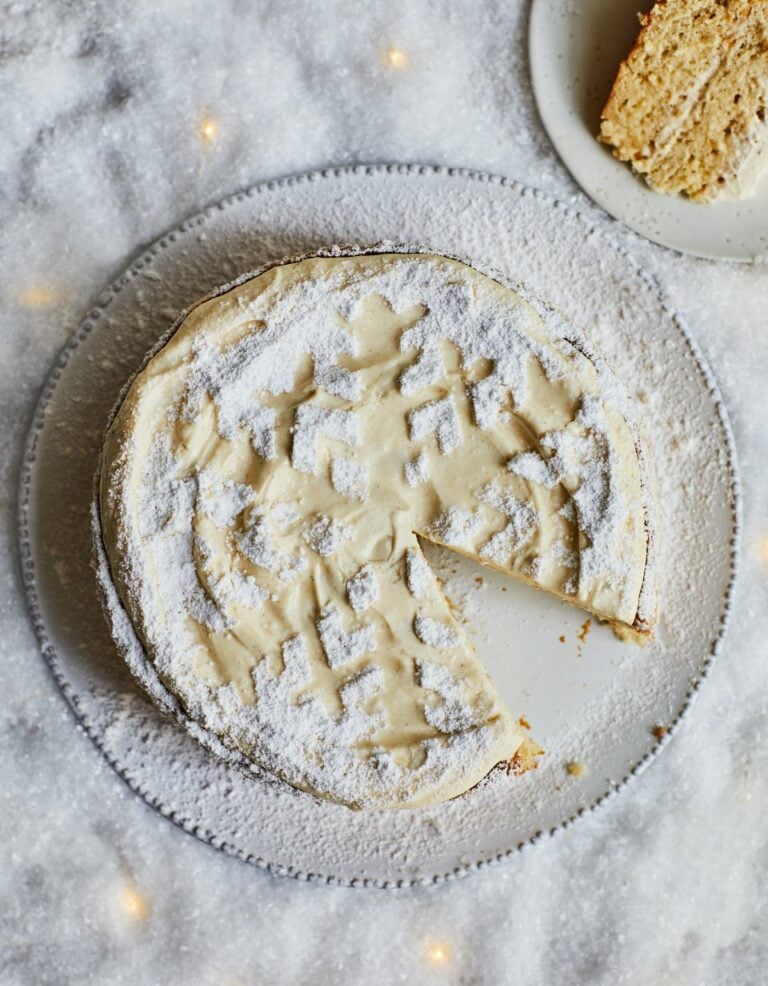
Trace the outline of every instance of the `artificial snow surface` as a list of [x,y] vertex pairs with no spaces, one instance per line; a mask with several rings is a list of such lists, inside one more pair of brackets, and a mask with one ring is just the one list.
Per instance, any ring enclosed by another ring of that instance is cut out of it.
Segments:
[[614,229],[659,277],[713,365],[732,417],[743,474],[745,519],[742,577],[727,643],[684,728],[659,760],[619,797],[575,826],[496,868],[441,887],[392,893],[328,888],[272,877],[214,851],[174,828],[131,794],[75,726],[37,652],[16,573],[15,484],[32,407],[56,352],[100,290],[142,246],[205,204],[254,181],[334,163],[397,159],[460,165],[506,174],[553,193],[608,224],[568,179],[541,129],[530,92],[525,55],[528,3],[472,0],[303,4],[288,0],[271,3],[133,2],[61,4],[4,5],[0,22],[3,139],[0,143],[0,255],[3,328],[0,334],[0,687],[2,691],[0,762],[0,981],[3,985],[341,983],[685,984],[761,983],[768,954],[768,839],[764,820],[768,804],[767,665],[768,651],[768,414],[765,268],[719,264],[677,256]]

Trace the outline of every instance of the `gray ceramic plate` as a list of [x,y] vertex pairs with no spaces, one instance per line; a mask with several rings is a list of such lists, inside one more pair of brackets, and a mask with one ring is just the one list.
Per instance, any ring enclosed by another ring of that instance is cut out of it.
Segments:
[[[571,822],[624,786],[672,735],[721,642],[733,583],[739,509],[729,425],[711,376],[678,317],[668,307],[657,285],[605,234],[568,208],[523,186],[487,175],[427,167],[375,166],[327,171],[260,185],[206,210],[149,248],[103,295],[63,351],[43,392],[31,431],[21,481],[21,542],[24,576],[32,618],[46,659],[77,718],[120,775],[148,802],[189,832],[238,857],[277,872],[330,882],[391,886],[446,879],[494,862]],[[386,239],[429,244],[434,250],[468,257],[501,271],[562,308],[610,359],[640,403],[644,425],[655,452],[661,491],[658,522],[662,607],[657,643],[643,650],[622,643],[601,626],[582,633],[584,615],[545,595],[484,570],[482,587],[475,582],[477,568],[467,561],[435,557],[448,577],[448,591],[466,613],[476,645],[510,707],[526,717],[547,753],[539,769],[519,779],[496,773],[468,795],[434,809],[360,814],[295,792],[283,784],[246,777],[207,754],[181,727],[158,712],[135,686],[108,635],[90,565],[89,509],[91,484],[104,422],[123,383],[181,308],[213,287],[270,260],[338,242],[369,243]],[[579,780],[565,773],[566,762],[584,762],[588,772]],[[661,741],[652,732],[659,724],[667,728]]]

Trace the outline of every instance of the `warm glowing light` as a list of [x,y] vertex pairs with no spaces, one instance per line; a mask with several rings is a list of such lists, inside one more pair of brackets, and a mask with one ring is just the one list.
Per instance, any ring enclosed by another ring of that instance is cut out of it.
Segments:
[[386,49],[385,56],[385,60],[388,65],[394,68],[400,69],[406,67],[408,60],[407,54],[401,49],[394,47],[390,47]]
[[768,565],[768,536],[765,536],[758,541],[757,551],[759,560]]
[[215,139],[218,133],[218,126],[215,120],[207,117],[201,122],[200,133],[203,140],[208,143],[212,143]]
[[431,964],[437,966],[447,964],[450,960],[450,947],[444,942],[433,942],[428,945],[427,954],[428,959]]
[[36,309],[48,307],[54,304],[59,298],[58,294],[53,288],[42,285],[31,285],[22,291],[18,297],[18,303],[23,307],[31,309]]
[[133,886],[128,886],[123,889],[121,896],[121,906],[123,911],[128,917],[137,922],[146,920],[152,912],[148,900]]

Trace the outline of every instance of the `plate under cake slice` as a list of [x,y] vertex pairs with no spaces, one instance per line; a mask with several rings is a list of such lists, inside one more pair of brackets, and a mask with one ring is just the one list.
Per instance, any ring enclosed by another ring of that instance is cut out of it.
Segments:
[[616,157],[628,162],[657,191],[673,194],[683,193],[693,200],[707,202],[722,198],[743,198],[753,194],[768,162],[768,0],[660,0],[642,20],[643,26],[634,48],[622,64],[602,117],[600,139],[613,146]]
[[182,721],[205,743],[316,795],[356,808],[408,807],[439,802],[468,791],[500,763],[530,766],[535,746],[502,701],[455,618],[420,548],[419,538],[431,540],[565,599],[638,639],[650,635],[653,624],[651,541],[643,457],[626,395],[603,361],[554,313],[497,280],[453,259],[427,254],[368,251],[310,257],[265,268],[215,292],[185,313],[128,388],[104,440],[96,529],[104,579],[111,581],[144,648],[147,666],[179,704]]

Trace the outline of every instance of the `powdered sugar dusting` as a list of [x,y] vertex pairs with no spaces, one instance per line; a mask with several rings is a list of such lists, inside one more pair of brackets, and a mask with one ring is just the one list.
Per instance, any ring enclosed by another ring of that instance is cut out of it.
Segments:
[[[549,330],[547,323],[537,320],[531,309],[522,300],[514,310],[506,299],[503,304],[492,292],[475,292],[459,270],[451,269],[440,278],[426,265],[404,260],[384,272],[368,278],[365,290],[381,294],[398,311],[420,304],[425,312],[415,325],[402,334],[400,346],[403,351],[416,350],[417,354],[412,364],[400,376],[400,389],[405,394],[411,394],[436,382],[446,372],[440,347],[447,340],[459,350],[465,370],[482,359],[493,363],[492,380],[476,391],[476,414],[481,427],[494,416],[493,403],[500,404],[510,392],[516,407],[521,408],[528,398],[528,372],[531,359],[536,359],[549,379],[558,379],[563,371],[562,359],[557,358],[547,344],[559,348],[558,336]],[[354,312],[357,306],[351,301],[349,311]]]
[[414,620],[414,631],[419,640],[424,644],[428,646],[443,649],[450,649],[459,646],[460,639],[457,633],[445,623],[432,618],[421,615],[417,615]]
[[488,484],[478,492],[478,498],[481,502],[502,514],[508,521],[503,530],[496,533],[480,548],[480,555],[498,564],[508,564],[512,553],[530,540],[536,528],[537,522],[535,509],[528,503],[520,500],[508,490],[501,487],[497,484]]
[[296,687],[306,683],[311,675],[311,670],[305,637],[299,634],[283,642],[281,649],[284,667],[283,673],[286,683]]
[[407,396],[434,383],[444,375],[444,368],[439,354],[434,348],[424,349],[418,358],[400,374],[399,384],[401,392]]
[[316,364],[314,372],[314,381],[317,386],[338,397],[350,402],[354,402],[360,398],[362,391],[362,385],[359,373],[345,369],[335,364]]
[[375,603],[379,597],[379,589],[375,571],[371,565],[364,565],[357,574],[347,581],[346,588],[349,602],[355,612],[362,612]]
[[275,547],[268,519],[260,514],[254,517],[253,521],[247,530],[236,538],[237,547],[249,561],[271,573],[277,574],[282,581],[289,582],[306,569],[306,560],[300,555],[290,554]]
[[207,581],[208,590],[216,604],[222,612],[227,611],[232,604],[237,604],[252,610],[258,610],[270,596],[270,592],[265,588],[259,585],[255,578],[236,569],[229,572],[209,577]]
[[227,480],[221,480],[211,469],[203,469],[197,474],[198,490],[197,506],[201,513],[209,518],[216,526],[226,528],[232,524],[236,516],[244,510],[254,499],[254,491],[250,486]]
[[480,519],[477,514],[465,509],[451,506],[447,511],[441,513],[431,524],[429,530],[440,542],[448,545],[467,548],[471,547],[473,536],[480,525]]
[[426,690],[433,693],[432,700],[424,705],[424,714],[428,722],[445,733],[459,733],[469,730],[481,723],[482,719],[478,714],[478,709],[467,703],[460,681],[445,665],[421,660],[417,662],[417,672],[420,685]]
[[368,497],[368,474],[366,468],[360,463],[352,459],[341,457],[334,457],[331,461],[331,481],[335,490],[343,496],[361,501],[365,501]]
[[317,623],[317,628],[326,658],[330,667],[335,668],[360,658],[376,649],[376,645],[373,628],[369,623],[347,631],[344,627],[339,611],[334,608],[326,608]]
[[294,504],[286,501],[277,501],[272,504],[269,514],[271,525],[275,531],[282,533],[299,518],[299,514]]
[[547,459],[542,458],[540,454],[533,452],[523,452],[510,459],[506,465],[509,472],[521,478],[551,489],[557,484],[558,479]]
[[353,411],[330,409],[311,403],[303,403],[297,407],[293,426],[292,463],[294,468],[303,473],[317,474],[318,468],[318,446],[320,438],[325,437],[350,445],[356,445],[358,441],[357,421]]
[[441,400],[429,402],[409,412],[408,418],[410,429],[410,436],[413,441],[417,441],[431,434],[435,434],[440,452],[444,455],[451,453],[461,444],[461,428],[453,397],[449,396]]
[[304,534],[304,541],[318,554],[324,557],[334,554],[343,542],[350,537],[352,532],[348,525],[338,520],[321,514]]
[[409,548],[406,552],[406,580],[409,591],[414,598],[420,600],[428,597],[435,590],[435,579],[421,552],[415,549]]
[[[586,536],[587,544],[580,549],[577,591],[585,595],[601,580],[606,580],[625,596],[628,591],[628,562],[622,562],[619,547],[621,526],[630,511],[618,477],[619,464],[610,439],[603,405],[598,398],[586,394],[573,421],[564,429],[544,435],[540,441],[541,447],[553,453],[546,459],[537,452],[525,452],[508,461],[507,468],[515,475],[551,489],[560,482],[571,491],[574,515],[580,531]],[[567,517],[572,513],[564,508],[560,511]],[[541,569],[535,569],[532,574],[539,577]]]
[[404,466],[404,477],[408,486],[416,486],[428,482],[430,476],[429,469],[429,460],[426,451],[422,450],[419,454],[412,459],[407,461]]

